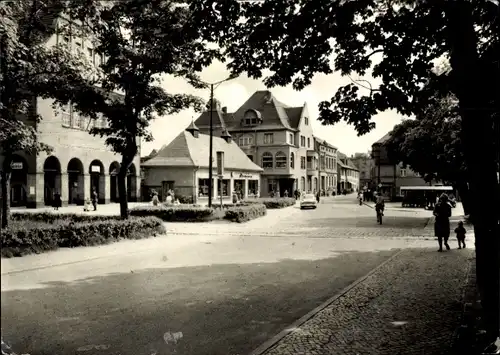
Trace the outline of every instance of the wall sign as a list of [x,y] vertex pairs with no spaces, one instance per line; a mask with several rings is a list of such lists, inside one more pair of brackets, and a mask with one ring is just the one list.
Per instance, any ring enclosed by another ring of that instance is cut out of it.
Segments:
[[91,172],[96,173],[101,173],[101,167],[99,166],[94,165],[92,166],[91,167]]
[[253,178],[253,175],[249,174],[246,174],[242,173],[238,176],[241,178]]
[[23,168],[23,163],[21,162],[12,162],[10,165],[12,170],[22,170]]

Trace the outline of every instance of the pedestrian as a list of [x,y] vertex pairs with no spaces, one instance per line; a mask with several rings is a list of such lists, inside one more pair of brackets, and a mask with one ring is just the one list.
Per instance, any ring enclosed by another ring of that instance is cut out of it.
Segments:
[[167,193],[166,199],[165,201],[167,205],[169,205],[173,203],[174,202],[173,197],[171,194],[171,193],[170,189]]
[[320,201],[320,195],[319,190],[316,194],[316,199],[318,204]]
[[288,196],[288,190],[285,190],[284,193],[284,197],[287,198]]
[[95,187],[92,190],[92,204],[95,212],[97,209],[98,197]]
[[58,210],[59,207],[62,207],[62,203],[61,196],[58,192],[57,190],[54,195],[53,205],[54,209],[54,210]]
[[90,199],[88,198],[87,198],[84,205],[84,212],[90,211],[91,209],[92,204]]
[[159,205],[159,201],[158,194],[155,190],[153,193],[152,200],[153,206],[157,206]]
[[459,221],[458,224],[457,229],[456,227],[454,231],[455,231],[459,246],[458,249],[461,249],[463,244],[463,248],[466,248],[465,240],[466,234],[466,230],[463,225],[463,221]]
[[443,241],[447,250],[451,250],[448,244],[448,240],[450,235],[450,225],[449,218],[451,215],[451,207],[448,202],[448,197],[444,192],[440,197],[437,203],[434,208],[435,223],[434,227],[435,231],[435,236],[438,238],[439,248],[438,252],[442,252]]

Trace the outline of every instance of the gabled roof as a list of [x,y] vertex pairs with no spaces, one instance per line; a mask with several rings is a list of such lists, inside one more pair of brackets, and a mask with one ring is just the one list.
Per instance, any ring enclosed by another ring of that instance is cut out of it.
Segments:
[[[208,168],[209,162],[209,135],[201,134],[196,138],[190,133],[184,130],[169,144],[161,149],[156,156],[144,163],[143,166],[148,167],[158,166],[167,167],[195,167]],[[225,169],[248,171],[259,172],[264,170],[251,161],[235,142],[227,143],[224,139],[213,136],[213,156],[215,157],[217,151],[224,151]]]
[[339,151],[338,150],[337,155],[338,159],[341,160],[346,160],[347,158],[347,156],[343,153]]
[[335,146],[331,144],[325,140],[322,139],[316,136],[314,136],[314,138],[319,144],[327,146],[331,148],[336,149],[338,150],[339,149]]

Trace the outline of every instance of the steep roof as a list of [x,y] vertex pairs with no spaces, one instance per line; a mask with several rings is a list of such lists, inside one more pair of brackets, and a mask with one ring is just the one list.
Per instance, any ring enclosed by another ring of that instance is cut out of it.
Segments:
[[339,151],[338,150],[337,155],[338,159],[341,160],[346,160],[347,158],[347,156],[343,153]]
[[373,142],[374,146],[376,144],[383,144],[387,142],[390,138],[391,136],[389,131],[387,134],[386,134],[380,139],[374,143]]
[[[197,167],[208,168],[209,162],[209,135],[201,134],[196,138],[191,134],[184,130],[169,144],[161,149],[156,156],[144,163],[143,166],[184,167]],[[251,161],[235,142],[227,143],[224,139],[217,137],[213,137],[213,156],[215,157],[217,151],[224,151],[225,165],[225,169],[249,171],[262,171],[264,170]]]
[[314,138],[319,144],[324,145],[331,148],[335,149],[339,149],[337,147],[331,144],[325,140],[320,138],[316,136],[314,136]]

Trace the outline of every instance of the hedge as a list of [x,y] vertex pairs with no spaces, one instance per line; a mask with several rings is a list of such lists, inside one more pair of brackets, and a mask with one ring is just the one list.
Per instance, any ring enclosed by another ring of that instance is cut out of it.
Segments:
[[267,209],[278,209],[293,206],[297,203],[296,202],[295,198],[285,197],[281,198],[268,198],[248,199],[243,201],[244,203],[249,204],[255,204],[257,203],[264,204]]
[[172,206],[168,205],[156,206],[144,206],[136,207],[130,210],[130,216],[154,216],[168,222],[205,222],[225,219],[236,222],[242,222],[257,218],[266,214],[266,207],[262,204],[253,204],[251,205],[229,206],[222,209],[191,205],[190,206],[182,205]]
[[127,220],[123,220],[113,217],[105,219],[90,221],[72,220],[66,215],[52,214],[56,216],[60,216],[64,218],[53,218],[51,223],[33,219],[37,214],[31,214],[32,219],[24,219],[20,218],[12,220],[9,227],[1,231],[0,238],[2,247],[1,252],[2,257],[10,257],[55,250],[61,247],[70,247],[87,246],[107,244],[122,239],[141,239],[166,233],[166,229],[160,219],[152,217],[144,218],[131,218]]
[[29,221],[51,223],[69,223],[70,221],[75,222],[96,222],[114,220],[121,220],[120,216],[116,215],[109,216],[99,215],[80,214],[72,213],[63,213],[39,212],[33,213],[28,212],[24,213],[11,213],[11,221]]
[[255,219],[259,217],[267,215],[267,207],[263,204],[253,204],[251,205],[245,205],[228,208],[226,211],[224,218],[231,221],[240,223]]

